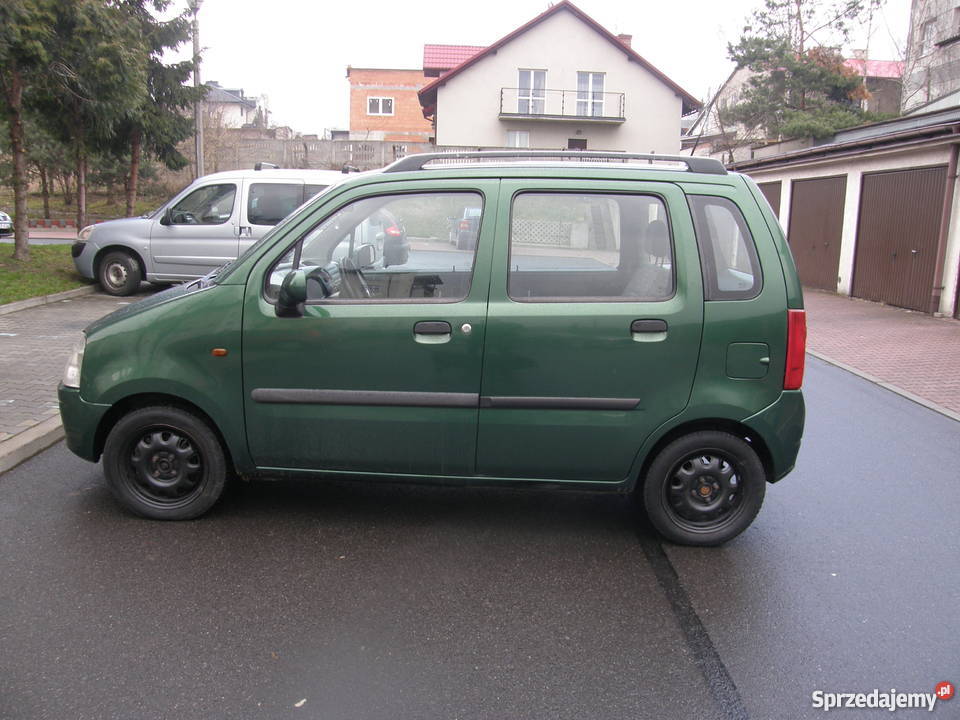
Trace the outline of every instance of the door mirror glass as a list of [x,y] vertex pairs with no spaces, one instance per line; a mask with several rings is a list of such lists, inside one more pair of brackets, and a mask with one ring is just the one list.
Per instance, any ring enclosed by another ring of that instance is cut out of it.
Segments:
[[276,312],[278,316],[285,317],[298,316],[302,315],[302,306],[307,298],[307,279],[306,272],[302,270],[293,270],[284,277],[279,290],[277,299]]

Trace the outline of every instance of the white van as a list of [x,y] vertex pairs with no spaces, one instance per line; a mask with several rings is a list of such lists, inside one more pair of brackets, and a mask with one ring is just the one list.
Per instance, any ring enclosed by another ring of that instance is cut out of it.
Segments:
[[112,220],[83,228],[71,250],[76,268],[83,277],[99,281],[105,293],[121,296],[135,292],[142,280],[158,283],[181,282],[198,278],[234,259],[281,220],[315,195],[347,177],[339,171],[270,168],[216,173],[199,178],[157,210],[142,217]]

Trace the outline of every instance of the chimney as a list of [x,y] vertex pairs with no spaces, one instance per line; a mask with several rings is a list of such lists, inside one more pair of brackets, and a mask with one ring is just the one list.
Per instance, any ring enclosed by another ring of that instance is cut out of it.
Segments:
[[632,34],[618,34],[617,37],[620,42],[627,47],[631,47],[632,39]]

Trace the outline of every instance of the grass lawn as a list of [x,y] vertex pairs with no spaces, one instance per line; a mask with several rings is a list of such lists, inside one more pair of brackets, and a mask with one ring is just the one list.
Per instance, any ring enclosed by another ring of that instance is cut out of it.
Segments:
[[30,246],[30,260],[23,262],[16,261],[12,257],[14,247],[12,243],[2,243],[0,247],[0,305],[37,296],[51,294],[92,284],[77,274],[70,253],[70,245]]
[[[92,221],[125,217],[125,201],[122,193],[116,193],[111,199],[99,192],[89,192],[87,206],[88,217]],[[54,219],[75,220],[76,214],[76,205],[64,205],[62,196],[58,194],[50,197],[50,217]],[[165,195],[142,197],[138,198],[135,208],[138,215],[153,211],[169,198]],[[44,218],[42,198],[38,193],[30,192],[27,199],[28,213],[31,219]],[[0,209],[13,216],[13,193],[11,188],[0,185]]]

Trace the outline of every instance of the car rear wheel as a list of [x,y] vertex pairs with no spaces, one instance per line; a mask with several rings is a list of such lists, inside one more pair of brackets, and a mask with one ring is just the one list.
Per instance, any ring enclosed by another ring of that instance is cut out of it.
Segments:
[[114,251],[106,254],[100,262],[98,272],[98,280],[103,290],[110,295],[119,296],[127,296],[133,294],[139,287],[141,280],[141,270],[139,262],[128,253],[120,251]]
[[722,544],[737,536],[751,524],[759,511],[765,494],[766,474],[757,453],[746,441],[728,433],[717,431],[701,431],[684,436],[670,443],[659,453],[650,466],[643,487],[643,503],[649,520],[666,539],[679,544],[709,546]]
[[110,432],[103,453],[104,471],[108,486],[118,501],[133,513],[153,519],[182,520],[198,517],[210,509],[222,494],[227,476],[227,462],[220,441],[207,423],[191,413],[175,407],[158,406],[136,410],[121,418]]

